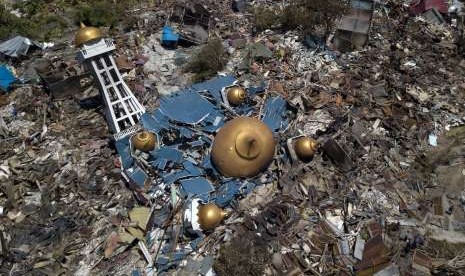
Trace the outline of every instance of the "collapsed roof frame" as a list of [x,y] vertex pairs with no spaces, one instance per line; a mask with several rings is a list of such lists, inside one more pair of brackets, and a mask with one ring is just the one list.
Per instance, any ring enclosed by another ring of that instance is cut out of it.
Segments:
[[189,4],[183,5],[177,4],[172,8],[170,13],[165,24],[169,26],[171,22],[175,19],[179,22],[180,26],[179,32],[183,40],[196,44],[201,44],[207,42],[197,38],[185,29],[191,28],[193,29],[197,26],[203,29],[206,33],[208,37],[210,36],[211,22],[211,14],[209,10],[201,4],[196,3],[191,5]]

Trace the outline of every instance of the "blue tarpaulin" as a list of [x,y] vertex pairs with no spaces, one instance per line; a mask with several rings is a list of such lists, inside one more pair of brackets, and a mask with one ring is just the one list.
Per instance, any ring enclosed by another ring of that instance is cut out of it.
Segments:
[[15,78],[12,72],[4,65],[0,65],[0,89],[7,90],[10,86],[15,80]]
[[171,47],[176,46],[177,43],[179,39],[179,34],[175,33],[171,26],[164,26],[163,29],[162,34],[162,38],[161,38],[163,47],[164,46],[168,46]]

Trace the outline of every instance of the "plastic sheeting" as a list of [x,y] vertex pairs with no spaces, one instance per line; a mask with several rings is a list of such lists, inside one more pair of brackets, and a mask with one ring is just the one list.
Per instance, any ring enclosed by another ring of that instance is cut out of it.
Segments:
[[4,65],[0,65],[0,89],[7,90],[11,84],[12,83],[15,81],[15,78],[12,72]]
[[173,47],[177,45],[180,36],[178,35],[180,34],[175,33],[171,26],[164,26],[163,28],[161,40],[162,40],[162,45],[170,47]]
[[21,36],[17,36],[0,44],[0,53],[1,53],[7,56],[13,57],[17,57],[27,55],[30,49],[33,48],[42,49],[42,47],[37,43],[27,38]]

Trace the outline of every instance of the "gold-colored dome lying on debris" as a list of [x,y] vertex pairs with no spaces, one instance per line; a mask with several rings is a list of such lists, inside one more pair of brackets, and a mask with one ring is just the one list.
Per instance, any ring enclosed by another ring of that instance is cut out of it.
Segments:
[[212,150],[212,160],[217,169],[225,176],[236,177],[251,177],[256,175],[268,167],[273,158],[275,151],[275,143],[272,132],[265,123],[255,118],[247,117],[239,117],[228,122],[223,126],[217,134],[214,140]]
[[74,42],[75,46],[80,46],[90,41],[98,39],[103,37],[103,33],[102,32],[99,28],[93,27],[89,27],[81,23],[81,27],[79,31],[76,33]]
[[237,86],[236,86],[229,88],[227,91],[227,98],[230,105],[236,106],[241,104],[245,102],[247,96],[246,92],[244,88]]
[[212,230],[219,225],[224,218],[227,214],[226,212],[213,203],[209,203],[204,205],[200,205],[198,208],[198,214],[197,214],[199,221],[200,226],[202,230]]
[[311,138],[307,137],[303,137],[297,138],[295,142],[294,143],[294,150],[298,158],[303,161],[308,161],[314,154],[318,145],[317,141]]
[[154,149],[157,141],[157,137],[152,133],[147,131],[143,131],[136,134],[132,137],[132,141],[133,145],[134,148],[144,152],[148,152]]

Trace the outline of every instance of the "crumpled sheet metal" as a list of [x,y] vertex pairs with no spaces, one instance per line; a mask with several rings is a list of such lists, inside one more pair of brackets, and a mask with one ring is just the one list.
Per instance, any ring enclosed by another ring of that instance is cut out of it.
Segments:
[[169,163],[170,166],[176,165],[181,163],[183,158],[183,153],[177,149],[172,147],[161,147],[163,148],[153,150],[150,154],[152,156],[153,160],[151,163],[152,166],[163,171]]
[[0,53],[1,53],[7,56],[13,57],[17,57],[27,55],[30,49],[36,47],[34,48],[42,49],[41,45],[40,44],[25,37],[19,36],[17,36],[0,44]]
[[225,87],[227,87],[233,85],[237,81],[233,76],[227,75],[229,76],[223,76],[212,79],[201,83],[194,84],[190,87],[186,89],[199,92],[204,91],[208,91],[208,92],[215,100],[218,104],[222,101],[221,98],[221,90]]
[[137,185],[137,188],[143,188],[146,183],[148,176],[146,172],[141,168],[138,166],[136,165],[132,167],[125,171],[126,175],[128,176],[130,180],[130,184]]
[[244,188],[244,183],[238,180],[234,179],[235,180],[229,180],[224,182],[224,183],[217,187],[216,192],[216,197],[215,202],[218,206],[223,207],[227,206],[236,196],[237,195],[241,193],[243,186]]
[[157,109],[152,113],[147,112],[141,115],[141,116],[140,120],[145,129],[151,132],[158,133],[163,129],[169,129],[171,126],[168,117],[165,116],[161,111]]
[[183,164],[183,169],[167,173],[162,175],[163,180],[164,180],[167,185],[177,182],[177,181],[185,178],[201,176],[205,174],[199,167],[195,166],[192,162],[188,161],[184,161]]
[[[237,82],[233,76],[222,76],[203,83],[195,84],[172,94],[161,98],[159,109],[143,114],[140,121],[144,129],[156,133],[160,139],[161,146],[147,154],[138,154],[130,151],[128,139],[119,141],[116,147],[121,156],[122,163],[126,175],[133,184],[129,186],[145,193],[145,198],[162,197],[168,200],[170,196],[167,190],[171,190],[171,198],[173,192],[187,199],[197,199],[203,202],[213,202],[224,208],[229,206],[239,195],[244,196],[253,191],[255,187],[263,183],[264,179],[256,178],[246,180],[226,178],[217,172],[210,158],[209,149],[212,144],[213,135],[223,125],[225,121],[233,118],[230,112],[225,112],[221,97],[221,91]],[[276,133],[284,130],[288,125],[287,117],[288,105],[282,97],[276,96],[267,100],[263,106],[261,101],[256,102],[251,99],[265,91],[265,83],[258,87],[249,87],[251,100],[240,106],[235,108],[236,114],[245,115],[257,114],[259,109],[263,109],[262,120]],[[164,271],[179,264],[203,238],[199,236],[192,241],[192,245],[186,244],[165,256],[164,252],[172,249],[169,240],[165,240],[161,253],[155,262],[158,271]],[[135,159],[141,158],[140,162],[151,168],[149,173],[143,173],[141,167],[135,165]],[[177,254],[175,259],[166,257],[173,254]],[[268,181],[273,177],[267,177]]]
[[130,150],[129,137],[126,137],[117,141],[116,141],[115,145],[121,159],[121,166],[124,168],[128,168],[132,166],[133,162],[134,162],[132,157],[131,156]]
[[165,97],[161,98],[160,103],[160,110],[164,115],[177,122],[192,125],[196,125],[203,121],[208,117],[219,113],[214,106],[199,94],[194,92],[195,93],[185,92],[181,91],[179,94],[169,97]]
[[[212,173],[217,178],[222,178],[211,163],[210,156],[205,154],[205,148],[211,146],[212,138],[209,133],[215,132],[224,124],[225,116],[221,107],[221,90],[237,82],[233,76],[221,76],[205,82],[192,85],[177,92],[170,96],[163,97],[160,101],[160,108],[142,115],[141,120],[142,125],[145,129],[157,133],[163,140],[163,131],[178,131],[182,144],[164,146],[151,152],[148,162],[154,169],[159,170],[163,180],[168,185],[190,177],[195,177]],[[263,108],[263,121],[269,125],[273,131],[279,131],[288,126],[286,118],[287,104],[283,98],[277,96],[268,100]],[[242,190],[237,189],[233,192],[229,191],[223,194],[219,202],[222,206],[240,192],[248,193],[256,186],[252,180],[240,185]],[[122,143],[118,148],[124,155],[124,164],[130,164],[127,150]],[[265,91],[265,82],[260,86],[250,88],[251,92],[256,95]],[[182,161],[192,155],[198,160],[193,163]],[[253,110],[254,105],[245,105],[242,109]],[[205,97],[212,97],[217,103],[208,101]],[[194,146],[187,148],[183,145],[189,145]],[[222,184],[227,186],[233,184]],[[178,169],[173,170],[174,166]],[[226,191],[231,189],[222,189]]]
[[333,123],[334,120],[328,112],[320,109],[319,109],[309,116],[303,127],[303,133],[310,136],[315,136],[319,132],[325,132],[330,124]]
[[288,125],[288,123],[285,119],[287,111],[287,102],[281,97],[277,96],[267,100],[264,107],[264,112],[262,120],[273,132],[275,132],[281,129],[285,129]]
[[213,187],[212,183],[205,178],[201,177],[196,177],[194,178],[190,178],[182,180],[180,180],[182,191],[189,195],[198,197],[204,200],[208,200],[209,198],[209,194],[214,191],[214,187]]

